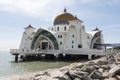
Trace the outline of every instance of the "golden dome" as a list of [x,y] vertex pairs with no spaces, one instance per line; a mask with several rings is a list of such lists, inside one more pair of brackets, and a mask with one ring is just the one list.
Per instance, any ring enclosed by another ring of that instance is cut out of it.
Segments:
[[55,21],[58,20],[66,20],[70,21],[71,20],[75,20],[75,17],[71,14],[66,12],[66,13],[61,14],[56,17],[55,20]]
[[64,9],[64,13],[63,13],[59,15],[55,18],[54,22],[55,26],[57,24],[68,24],[69,22],[67,21],[76,20],[76,18],[71,14],[66,11],[66,9]]

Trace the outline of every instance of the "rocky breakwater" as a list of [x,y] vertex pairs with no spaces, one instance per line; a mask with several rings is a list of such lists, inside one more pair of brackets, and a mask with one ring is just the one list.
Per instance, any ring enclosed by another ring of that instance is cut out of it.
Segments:
[[72,63],[71,65],[60,68],[53,69],[47,70],[33,74],[31,76],[24,78],[26,77],[22,77],[17,80],[120,80],[120,63],[119,65],[120,59],[120,54],[116,53],[118,54],[112,54],[106,55],[106,56],[95,60],[91,60],[87,62],[83,63]]

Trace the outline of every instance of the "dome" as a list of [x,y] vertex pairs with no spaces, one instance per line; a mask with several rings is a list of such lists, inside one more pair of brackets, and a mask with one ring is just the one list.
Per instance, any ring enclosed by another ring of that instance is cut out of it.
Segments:
[[64,9],[64,13],[61,14],[56,17],[54,21],[54,25],[61,24],[69,24],[69,22],[67,21],[76,20],[76,18],[71,14],[67,12],[66,13],[66,9]]

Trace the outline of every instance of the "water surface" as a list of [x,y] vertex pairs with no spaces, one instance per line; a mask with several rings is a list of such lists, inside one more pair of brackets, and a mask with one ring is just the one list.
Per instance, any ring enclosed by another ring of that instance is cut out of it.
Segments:
[[13,56],[8,52],[0,52],[0,77],[5,77],[9,76],[14,75],[22,74],[30,72],[35,72],[47,69],[61,67],[67,65],[68,65],[74,61],[55,61],[57,60],[51,61],[47,60],[37,61],[21,62],[16,63],[15,61],[14,63],[14,56]]

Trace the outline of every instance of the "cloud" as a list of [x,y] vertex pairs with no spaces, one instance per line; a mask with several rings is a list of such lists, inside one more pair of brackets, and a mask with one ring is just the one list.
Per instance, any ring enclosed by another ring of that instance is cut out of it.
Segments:
[[[28,16],[39,17],[44,18],[49,21],[49,19],[52,19],[50,18],[55,17],[55,16],[58,12],[62,12],[61,11],[64,7],[68,7],[73,8],[73,6],[76,7],[73,5],[80,4],[89,4],[93,3],[91,4],[102,5],[107,5],[105,4],[111,5],[120,3],[120,0],[108,0],[110,1],[102,0],[0,0],[0,11],[4,11],[17,13],[22,14],[26,16]],[[49,18],[48,16],[49,14]]]
[[112,31],[117,30],[117,31],[120,30],[120,24],[114,24],[116,25],[111,25],[103,26],[103,30],[105,31],[110,30]]
[[[57,10],[61,10],[60,9],[65,7],[66,6],[68,5],[65,3],[68,3],[64,0],[56,0],[58,1],[54,0],[50,1],[52,0],[0,0],[0,10],[2,11],[15,12],[19,13],[17,12],[24,14],[24,15],[33,16],[40,17],[38,16],[43,17],[47,17],[45,16],[49,15],[53,16],[53,12],[54,14]],[[72,4],[72,1],[69,1],[69,5]]]
[[96,0],[80,0],[82,4],[91,3],[98,1]]
[[120,5],[120,0],[80,0],[79,3],[82,4],[92,4],[98,6],[109,6],[113,7],[115,5]]

